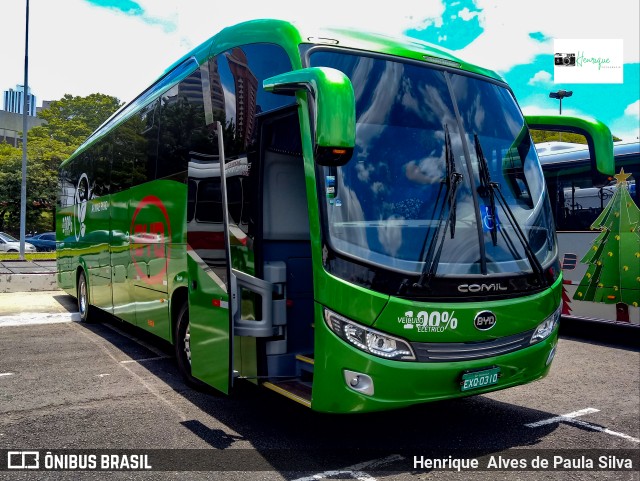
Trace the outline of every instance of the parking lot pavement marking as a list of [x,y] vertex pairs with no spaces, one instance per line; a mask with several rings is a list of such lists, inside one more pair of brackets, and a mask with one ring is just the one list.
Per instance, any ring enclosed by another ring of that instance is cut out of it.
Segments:
[[5,373],[0,373],[0,377],[6,377],[14,375],[14,373],[12,372],[7,372]]
[[596,425],[586,422],[579,420],[572,420],[571,422],[576,425],[604,433],[622,438],[636,443],[640,443],[640,439],[630,436],[626,434],[614,431],[611,430],[602,426]]
[[525,426],[532,428],[538,427],[559,422],[572,422],[574,418],[588,414],[599,412],[599,410],[594,408],[586,408],[581,410],[570,413],[563,415],[557,416],[544,420],[532,423],[525,424]]
[[[154,387],[143,378],[127,366],[123,364],[122,367],[143,385],[145,389],[160,401],[168,406],[178,417],[181,421],[185,421],[188,419],[186,415],[177,405],[173,403]],[[87,338],[105,353],[110,358],[118,364],[121,364],[114,355],[107,349],[105,345],[100,342],[85,330],[78,327],[80,334]],[[125,336],[134,340],[136,339],[129,336]],[[109,327],[106,323],[105,325]]]
[[169,358],[169,356],[159,356],[157,357],[148,358],[140,359],[133,359],[121,361],[120,360],[120,364],[133,363],[138,363],[150,361],[160,360]]
[[344,475],[349,479],[354,479],[360,481],[375,481],[377,479],[363,471],[366,469],[370,470],[404,459],[404,457],[399,455],[392,455],[382,459],[369,461],[368,461],[338,470],[332,470],[304,477],[298,478],[292,481],[315,481],[334,476],[340,476],[340,479],[345,479]]
[[532,423],[525,424],[525,426],[532,428],[538,427],[554,423],[565,422],[569,423],[592,430],[623,438],[633,442],[640,443],[640,439],[630,436],[626,434],[614,431],[604,427],[576,419],[577,417],[592,413],[599,412],[599,410],[594,408],[586,408],[581,410],[563,415],[557,416],[544,420]]

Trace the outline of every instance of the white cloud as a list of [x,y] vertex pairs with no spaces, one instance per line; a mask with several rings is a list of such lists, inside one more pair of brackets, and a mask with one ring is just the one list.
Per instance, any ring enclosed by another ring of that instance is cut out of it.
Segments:
[[[242,21],[260,18],[278,18],[298,21],[311,25],[358,26],[365,29],[390,34],[399,34],[408,29],[440,24],[444,8],[440,0],[395,0],[391,9],[372,4],[365,8],[358,2],[351,3],[340,0],[326,0],[319,9],[301,9],[299,1],[287,0],[268,2],[261,0],[246,0],[234,8],[221,8],[219,2],[208,2],[176,0],[136,0],[145,12],[144,16],[129,16],[117,10],[95,7],[82,0],[30,0],[29,84],[38,101],[59,99],[66,93],[82,96],[97,92],[113,95],[125,101],[130,100],[147,86],[173,62],[223,28]],[[0,29],[0,43],[3,47],[2,67],[0,71],[0,92],[23,83],[25,0],[2,0],[3,25]]]
[[[30,4],[29,47],[29,84],[38,101],[59,99],[66,93],[83,96],[98,92],[116,96],[122,100],[130,100],[161,73],[163,69],[184,52],[173,36],[166,33],[160,24],[152,25],[115,10],[94,7],[81,0],[62,0],[55,2],[44,0],[32,0]],[[3,2],[3,18],[12,18],[14,22],[6,22],[0,30],[0,42],[4,47],[2,66],[0,70],[0,91],[23,82],[24,56],[24,22],[25,14],[22,1]]]
[[[221,8],[219,2],[201,2],[178,0],[137,0],[145,12],[144,18],[128,16],[116,10],[95,7],[82,0],[30,0],[29,84],[39,101],[57,99],[66,93],[82,95],[98,92],[116,96],[122,100],[130,100],[156,78],[168,65],[224,27],[241,21],[258,18],[279,18],[299,21],[304,24],[353,27],[395,35],[408,30],[442,25],[443,3],[439,0],[395,0],[392,9],[373,4],[363,9],[361,2],[345,2],[341,0],[326,0],[320,9],[301,10],[299,1],[281,0],[273,2],[246,0],[235,9]],[[457,54],[470,62],[506,73],[514,65],[528,62],[539,53],[552,54],[553,38],[624,38],[625,62],[638,62],[638,18],[639,2],[635,0],[619,0],[615,8],[605,7],[596,11],[575,0],[563,1],[564,15],[557,13],[557,0],[539,0],[534,7],[523,7],[523,3],[506,0],[476,0],[476,6],[481,12],[471,12],[466,8],[459,11],[460,18],[468,19],[476,15],[485,31],[474,41]],[[24,0],[2,0],[3,25],[0,31],[0,43],[3,47],[2,67],[0,71],[0,92],[23,82],[24,54]],[[529,32],[540,32],[551,40],[539,42],[529,36]],[[451,37],[452,32],[442,32],[441,38]]]
[[628,105],[624,110],[624,114],[611,122],[609,126],[613,134],[624,140],[638,140],[640,137],[640,100],[639,100]]
[[640,100],[638,100],[633,103],[629,105],[625,108],[624,113],[625,115],[637,118],[640,118]]
[[[473,42],[457,53],[463,58],[503,73],[520,64],[531,62],[537,54],[553,54],[553,38],[622,38],[624,42],[624,55],[625,63],[637,63],[639,59],[638,30],[639,26],[640,4],[637,0],[618,0],[614,5],[603,5],[599,7],[590,7],[580,0],[565,0],[560,3],[556,0],[539,0],[533,4],[525,4],[511,0],[475,0],[476,7],[481,11],[478,17],[484,32]],[[548,40],[541,42],[531,38],[529,34],[534,32],[541,32]]]
[[548,86],[552,84],[552,75],[546,71],[542,70],[537,72],[528,82],[528,85],[536,85],[538,84],[542,86]]
[[472,12],[466,7],[465,6],[458,14],[459,17],[463,20],[468,21],[477,16],[478,16],[479,12]]
[[637,128],[625,131],[614,131],[614,134],[619,138],[624,141],[631,141],[635,140],[636,141],[640,140],[640,129]]
[[[559,115],[559,105],[558,100],[552,99],[546,95],[538,94],[520,100],[522,112],[526,115]],[[562,115],[586,117],[586,118],[593,117],[580,110],[575,108],[565,100],[562,110]]]
[[[559,109],[551,107],[544,107],[537,105],[522,105],[522,110],[525,115],[559,115]],[[586,117],[581,111],[574,109],[567,109],[563,108],[562,115],[577,116]]]

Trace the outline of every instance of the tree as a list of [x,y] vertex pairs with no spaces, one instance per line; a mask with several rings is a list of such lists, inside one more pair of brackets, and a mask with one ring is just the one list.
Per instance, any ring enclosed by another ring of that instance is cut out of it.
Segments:
[[[120,107],[121,103],[117,98],[101,94],[92,94],[86,97],[76,97],[66,94],[61,100],[52,102],[50,108],[39,113],[39,117],[48,123],[28,131],[27,154],[28,163],[27,176],[27,231],[52,230],[57,193],[58,170],[61,163],[72,154],[81,143],[114,112]],[[5,143],[0,143],[0,229],[16,234],[19,230],[20,198],[22,174],[22,147],[15,148]]]
[[59,141],[74,148],[78,147],[84,140],[121,106],[121,102],[117,98],[97,93],[86,97],[74,96],[67,94],[60,100],[52,102],[49,108],[40,112],[37,116],[46,121],[45,125],[33,128],[29,133],[29,139],[40,137]]
[[627,180],[630,175],[621,170],[616,176],[616,190],[610,202],[590,227],[594,230],[600,228],[601,232],[592,244],[591,248],[580,261],[588,266],[587,271],[574,295],[574,299],[599,302],[609,304],[620,303],[636,306],[640,305],[640,210],[631,197]]
[[[559,141],[582,144],[587,144],[587,140],[583,135],[566,132],[547,131],[543,130],[531,129],[530,133],[535,144],[544,142]],[[614,135],[613,137],[613,141],[618,141],[622,140]]]
[[[28,169],[27,174],[27,231],[51,230],[53,223],[53,214],[57,193],[57,170],[60,162],[73,152],[73,148],[53,140],[34,139],[28,141],[27,146]],[[0,231],[8,231],[16,235],[19,230],[19,219],[21,207],[22,161],[22,148],[15,148],[6,144],[0,144]]]

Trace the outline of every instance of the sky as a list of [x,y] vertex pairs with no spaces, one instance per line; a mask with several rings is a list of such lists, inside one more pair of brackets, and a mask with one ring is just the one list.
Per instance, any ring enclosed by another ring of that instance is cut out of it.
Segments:
[[[563,114],[589,116],[605,122],[617,137],[636,140],[640,134],[640,2],[636,0],[610,0],[606,2],[587,2],[575,0],[538,0],[534,3],[515,0],[397,0],[387,2],[324,0],[315,6],[292,0],[244,0],[236,2],[200,0],[30,0],[28,65],[30,87],[39,107],[43,100],[56,100],[67,94],[83,96],[98,92],[129,101],[156,79],[170,64],[226,26],[255,18],[279,18],[316,26],[337,26],[412,37],[444,47],[465,61],[494,70],[508,82],[525,114],[558,114],[558,100],[549,98],[549,91],[573,90],[573,96],[563,100]],[[623,84],[587,83],[565,84],[554,83],[554,39],[623,39]],[[1,0],[0,56],[0,92],[24,83],[26,0]]]

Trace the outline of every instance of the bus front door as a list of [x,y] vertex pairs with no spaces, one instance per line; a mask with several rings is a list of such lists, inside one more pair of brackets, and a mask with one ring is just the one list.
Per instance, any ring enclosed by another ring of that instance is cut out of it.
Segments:
[[[233,342],[232,303],[235,283],[231,279],[226,205],[225,198],[225,176],[221,174],[221,163],[224,170],[224,148],[221,136],[217,136],[219,155],[211,155],[192,153],[188,168],[188,197],[194,204],[194,221],[187,223],[189,290],[189,345],[191,356],[191,375],[227,395],[232,387],[233,378],[232,349]],[[223,132],[218,122],[217,132]]]

